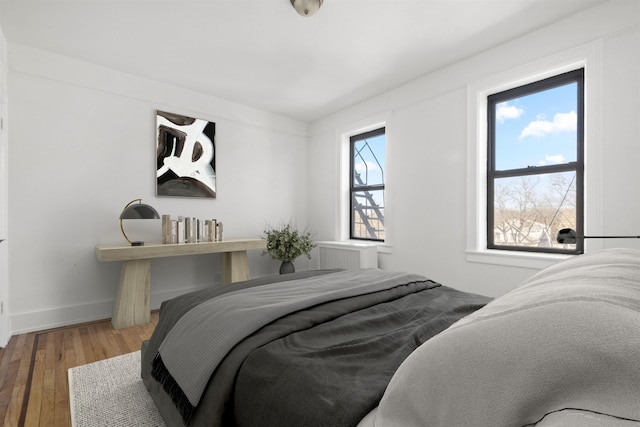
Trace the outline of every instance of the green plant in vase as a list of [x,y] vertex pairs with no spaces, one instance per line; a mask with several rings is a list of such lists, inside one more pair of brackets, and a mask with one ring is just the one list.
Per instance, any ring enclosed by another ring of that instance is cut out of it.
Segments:
[[262,255],[269,254],[274,259],[282,262],[280,269],[280,274],[291,273],[296,272],[293,263],[299,256],[306,255],[309,259],[311,258],[310,251],[317,246],[312,240],[311,233],[307,230],[300,232],[290,222],[278,228],[274,228],[268,225],[264,232],[266,243],[266,249]]

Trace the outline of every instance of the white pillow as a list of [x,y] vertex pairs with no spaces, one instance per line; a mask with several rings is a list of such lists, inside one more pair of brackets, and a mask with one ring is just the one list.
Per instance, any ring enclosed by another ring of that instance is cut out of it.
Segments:
[[536,423],[555,411],[572,408],[640,422],[640,250],[619,249],[578,256],[543,270],[517,288],[463,319],[416,349],[399,368],[389,384],[377,411],[375,426],[427,426],[431,427],[476,426],[522,426]]

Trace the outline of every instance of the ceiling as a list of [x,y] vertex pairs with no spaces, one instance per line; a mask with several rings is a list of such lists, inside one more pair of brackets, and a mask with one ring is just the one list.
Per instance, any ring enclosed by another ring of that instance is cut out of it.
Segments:
[[606,0],[326,0],[314,17],[300,17],[286,0],[0,0],[0,25],[7,41],[53,52],[150,79],[208,94],[300,120],[310,122],[406,83],[428,73],[593,6]]

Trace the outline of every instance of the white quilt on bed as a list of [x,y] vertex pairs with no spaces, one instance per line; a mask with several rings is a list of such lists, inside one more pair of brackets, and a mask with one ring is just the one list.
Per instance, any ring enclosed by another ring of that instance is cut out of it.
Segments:
[[417,349],[400,367],[390,383],[377,411],[375,423],[376,427],[417,426],[442,427],[465,426],[522,426],[534,424],[567,408],[603,415],[610,419],[640,421],[640,250],[616,249],[575,257],[543,270],[517,288],[455,324]]

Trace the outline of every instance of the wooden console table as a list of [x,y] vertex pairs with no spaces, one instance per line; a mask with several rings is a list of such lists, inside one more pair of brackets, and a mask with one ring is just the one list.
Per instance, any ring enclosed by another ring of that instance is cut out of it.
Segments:
[[149,244],[142,246],[114,246],[98,245],[95,249],[97,259],[102,262],[119,261],[123,262],[120,275],[118,288],[112,316],[112,324],[116,329],[143,324],[150,322],[150,259],[155,258],[218,253],[222,253],[222,279],[225,284],[249,279],[250,275],[248,265],[247,250],[266,249],[266,241],[262,239],[235,239],[217,242],[174,244]]

